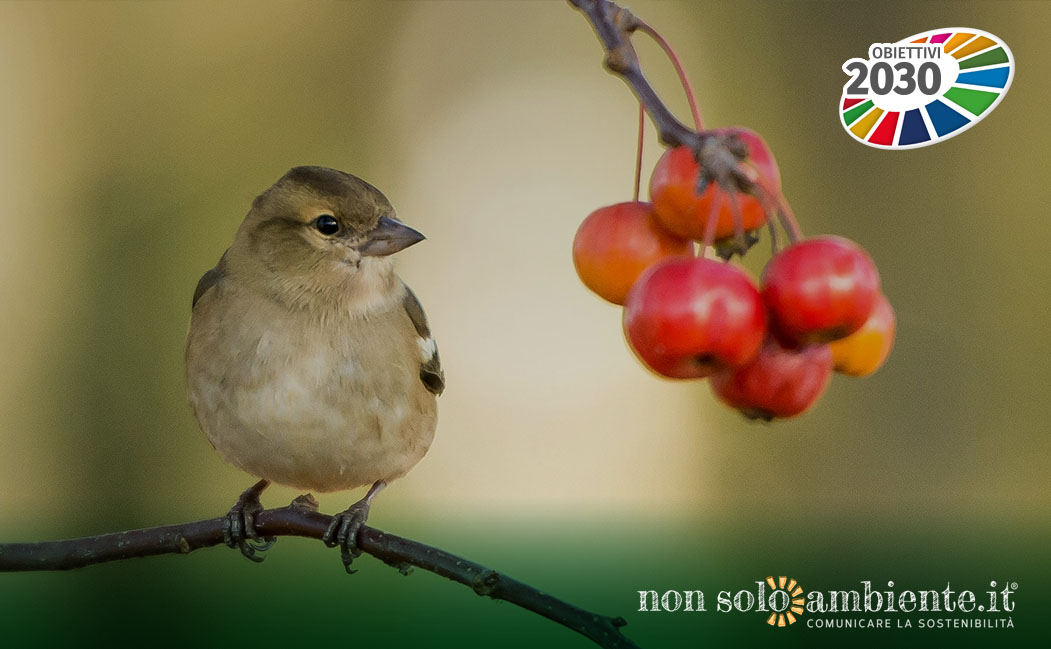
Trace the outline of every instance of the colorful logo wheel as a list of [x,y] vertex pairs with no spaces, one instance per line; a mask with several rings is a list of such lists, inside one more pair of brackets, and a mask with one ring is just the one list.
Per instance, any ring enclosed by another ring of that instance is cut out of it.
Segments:
[[877,43],[869,47],[869,59],[851,58],[842,67],[851,78],[844,87],[840,108],[843,127],[853,138],[869,146],[886,149],[904,149],[928,146],[955,136],[976,124],[994,109],[1004,97],[1013,79],[1015,63],[1011,51],[1003,41],[988,32],[967,28],[945,28],[921,33],[894,43]]

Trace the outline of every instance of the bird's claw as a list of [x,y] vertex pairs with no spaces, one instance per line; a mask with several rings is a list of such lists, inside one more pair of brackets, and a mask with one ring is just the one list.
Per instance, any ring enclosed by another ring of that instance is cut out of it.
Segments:
[[357,545],[357,537],[368,516],[370,504],[365,500],[357,502],[345,511],[334,516],[322,538],[323,542],[329,547],[334,547],[338,545],[341,549],[341,557],[344,567],[348,574],[353,574],[358,571],[351,568],[353,560],[363,554]]
[[255,527],[255,518],[263,509],[259,497],[260,487],[256,485],[243,492],[224,519],[223,538],[228,547],[239,549],[243,556],[256,563],[262,562],[265,557],[261,555],[276,543],[276,537],[261,537]]

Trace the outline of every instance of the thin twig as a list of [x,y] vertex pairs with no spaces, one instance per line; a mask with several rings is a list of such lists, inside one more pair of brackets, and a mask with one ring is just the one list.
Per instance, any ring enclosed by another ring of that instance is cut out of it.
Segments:
[[[602,647],[610,649],[639,649],[619,631],[627,623],[621,618],[613,618],[590,612],[541,592],[526,584],[486,567],[440,549],[363,525],[358,536],[358,548],[407,574],[411,565],[473,588],[477,594],[506,601],[543,616],[587,637]],[[107,534],[70,540],[0,544],[0,572],[23,571],[67,570],[105,562],[166,554],[185,554],[203,548],[223,544],[223,517],[194,522]],[[260,535],[265,537],[294,536],[321,539],[333,517],[315,511],[316,504],[301,497],[287,507],[266,510],[256,515],[255,526]]]
[[592,25],[606,52],[605,65],[614,74],[624,79],[642,104],[655,125],[660,141],[669,146],[688,146],[695,151],[700,151],[702,143],[711,135],[698,133],[678,120],[667,107],[642,73],[637,53],[630,39],[630,34],[641,25],[630,11],[607,0],[568,0],[571,4],[584,13]]
[[636,17],[637,29],[651,38],[660,46],[672,63],[685,93],[690,109],[695,131],[703,131],[703,122],[695,93],[679,57],[670,44],[662,35],[649,25]]

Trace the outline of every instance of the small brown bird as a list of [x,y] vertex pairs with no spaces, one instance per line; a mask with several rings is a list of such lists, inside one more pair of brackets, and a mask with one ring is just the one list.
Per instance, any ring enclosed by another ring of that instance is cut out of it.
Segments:
[[216,266],[203,275],[195,292],[186,349],[188,393],[193,413],[209,441],[227,461],[262,480],[242,494],[226,519],[225,542],[256,562],[267,547],[254,528],[254,516],[261,510],[260,493],[271,481],[301,489],[328,492],[372,485],[366,496],[335,518],[325,535],[327,545],[340,545],[346,570],[358,553],[355,540],[375,495],[393,480],[406,474],[427,453],[437,424],[436,397],[444,390],[444,376],[423,309],[412,291],[395,275],[391,255],[425,238],[419,232],[397,221],[391,204],[379,190],[351,174],[322,167],[295,167],[254,200],[231,245]]

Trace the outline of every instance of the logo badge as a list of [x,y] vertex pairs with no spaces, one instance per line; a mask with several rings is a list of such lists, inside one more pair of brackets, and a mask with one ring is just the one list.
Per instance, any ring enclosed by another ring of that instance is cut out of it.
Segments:
[[867,59],[851,58],[841,66],[850,79],[844,86],[840,104],[841,122],[848,133],[859,142],[872,147],[884,149],[906,149],[928,146],[958,135],[983,119],[1001,102],[1013,79],[1015,64],[1011,51],[1003,41],[991,33],[972,28],[943,28],[916,34],[895,43],[874,43],[869,47]]

